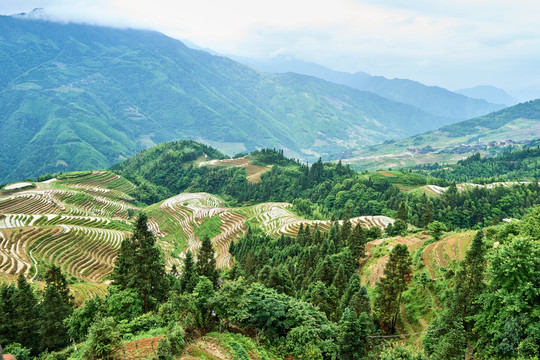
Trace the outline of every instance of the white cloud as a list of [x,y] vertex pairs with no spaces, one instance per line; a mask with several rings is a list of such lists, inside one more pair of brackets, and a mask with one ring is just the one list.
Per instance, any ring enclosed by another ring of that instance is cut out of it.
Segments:
[[540,87],[540,77],[534,64],[540,63],[540,29],[537,18],[540,9],[537,0],[458,0],[418,0],[406,2],[399,0],[264,0],[197,0],[75,0],[1,0],[0,13],[28,11],[35,7],[44,7],[49,14],[60,20],[70,20],[117,26],[133,26],[157,29],[177,38],[184,38],[219,52],[260,58],[279,53],[291,54],[306,61],[314,61],[339,70],[364,71],[391,77],[407,77],[427,83],[455,88],[487,83],[517,90],[521,83]]

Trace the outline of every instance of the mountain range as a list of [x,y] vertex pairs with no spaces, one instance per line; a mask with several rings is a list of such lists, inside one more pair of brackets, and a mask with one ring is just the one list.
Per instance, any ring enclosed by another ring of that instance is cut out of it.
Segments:
[[[434,115],[448,118],[456,122],[483,115],[517,103],[517,101],[501,89],[480,87],[471,90],[471,95],[467,94],[468,89],[464,89],[462,93],[452,91],[436,86],[428,86],[413,80],[396,78],[390,79],[380,76],[373,76],[364,72],[351,73],[332,70],[320,65],[300,60],[287,55],[279,55],[268,59],[258,60],[242,57],[232,56],[233,59],[251,66],[256,70],[274,73],[283,73],[292,72],[317,77],[334,83],[346,85],[359,90],[371,92],[391,100],[414,106],[426,112]],[[489,92],[490,96],[484,97]]]
[[[228,58],[189,48],[179,41],[154,31],[110,28],[78,24],[68,24],[3,16],[0,20],[0,153],[0,183],[52,172],[105,168],[147,147],[169,140],[192,139],[211,145],[230,155],[267,147],[283,149],[286,155],[308,161],[324,156],[419,133],[456,122],[458,106],[452,102],[446,103],[447,111],[437,114],[426,106],[422,108],[398,101],[407,91],[397,87],[392,99],[359,89],[296,73],[274,74],[259,72]],[[499,106],[457,95],[470,113],[485,113]],[[381,93],[376,84],[364,87]],[[359,82],[364,75],[357,75]]]
[[499,104],[503,104],[507,106],[511,106],[516,104],[520,102],[518,99],[512,96],[502,89],[491,86],[485,85],[475,86],[475,87],[456,90],[455,92],[472,98],[483,99],[490,102]]

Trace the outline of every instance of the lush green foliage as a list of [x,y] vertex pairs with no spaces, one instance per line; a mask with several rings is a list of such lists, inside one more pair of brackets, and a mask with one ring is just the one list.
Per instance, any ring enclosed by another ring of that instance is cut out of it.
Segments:
[[374,309],[378,316],[381,328],[386,332],[391,333],[395,332],[399,312],[401,304],[402,295],[412,278],[412,260],[410,256],[406,245],[398,244],[392,250],[384,270],[384,275],[378,283],[376,290],[376,295],[374,303]]
[[479,152],[473,155],[464,160],[460,160],[457,164],[451,166],[450,169],[446,166],[436,164],[416,168],[420,173],[458,183],[472,181],[476,183],[488,183],[498,181],[522,180],[527,179],[532,181],[540,178],[540,169],[538,165],[540,158],[540,146],[532,148],[528,147],[522,150],[508,151],[492,157],[481,157]]

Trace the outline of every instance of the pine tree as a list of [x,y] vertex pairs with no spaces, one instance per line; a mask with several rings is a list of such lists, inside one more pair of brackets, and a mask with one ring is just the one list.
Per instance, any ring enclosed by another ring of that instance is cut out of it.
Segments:
[[356,273],[351,276],[351,277],[348,284],[347,289],[341,298],[341,300],[339,308],[339,312],[341,315],[344,311],[346,307],[347,308],[354,294],[358,292],[361,288],[359,275]]
[[312,239],[311,232],[309,224],[308,223],[304,229],[304,234],[305,244],[308,246],[312,245]]
[[351,229],[352,225],[350,221],[350,209],[347,205],[346,211],[345,209],[343,220],[343,224],[341,228],[340,236],[341,244],[346,244],[349,237],[351,233]]
[[364,230],[359,223],[350,234],[348,240],[348,244],[349,248],[353,254],[354,257],[357,261],[361,258],[365,257],[365,251],[366,235]]
[[346,308],[339,323],[340,332],[339,341],[339,349],[340,359],[350,360],[355,359],[363,359],[367,352],[367,323],[365,320],[365,316],[362,316],[362,321],[358,321],[356,314],[348,308]]
[[315,281],[318,280],[322,281],[326,286],[330,286],[332,284],[335,273],[334,266],[330,257],[331,256],[326,256],[322,262],[318,264],[317,269],[314,275],[315,277]]
[[408,211],[407,206],[405,202],[402,202],[399,207],[397,215],[396,214],[396,219],[399,219],[406,223],[407,223],[408,219]]
[[359,316],[363,313],[370,315],[371,313],[371,308],[370,299],[367,290],[366,286],[361,286],[360,290],[355,293],[351,298],[348,306],[350,310],[356,312],[357,316]]
[[182,273],[180,279],[180,288],[182,293],[187,294],[192,293],[198,281],[198,276],[196,266],[191,251],[187,251],[186,256],[183,262],[184,262]]
[[316,306],[329,317],[331,316],[332,310],[329,305],[327,287],[321,281],[317,281],[311,290],[310,297],[310,302],[315,306]]
[[45,280],[48,287],[52,285],[55,287],[58,292],[62,297],[64,301],[67,305],[72,306],[74,298],[70,293],[69,286],[68,288],[68,283],[65,276],[62,272],[60,268],[55,265],[51,265],[53,266],[46,272],[45,276]]
[[420,227],[426,228],[433,220],[434,215],[433,208],[433,204],[428,199],[428,202],[424,209],[422,215]]
[[337,271],[332,283],[336,288],[340,297],[344,292],[346,290],[347,284],[347,278],[343,264],[340,264]]
[[218,273],[216,267],[215,251],[209,237],[205,236],[203,239],[197,255],[197,272],[199,276],[204,276],[210,280],[214,286],[214,288],[217,288]]
[[15,319],[14,314],[15,303],[14,302],[14,297],[17,290],[13,285],[2,284],[0,287],[0,319],[2,319],[0,322],[0,344],[7,344],[11,343],[16,342],[17,338],[15,336],[14,329],[16,329],[14,322]]
[[[328,244],[332,243],[334,246],[338,245],[340,242],[340,234],[339,225],[337,221],[331,226],[328,236],[324,241],[328,241]],[[332,254],[335,253],[335,246],[334,249],[330,251],[332,251],[333,252],[328,251],[328,254]]]
[[147,214],[141,213],[137,218],[132,238],[124,239],[115,262],[115,267],[112,274],[113,280],[113,284],[119,286],[121,290],[130,289],[135,289],[138,293],[144,304],[144,311],[148,312],[156,303],[165,300],[168,290],[169,282],[166,276],[163,255],[160,248],[156,244],[154,234],[148,229],[147,220]]
[[284,265],[280,265],[272,268],[270,272],[268,281],[267,286],[275,289],[279,292],[290,296],[294,296],[295,291],[293,282],[289,272]]
[[384,275],[377,284],[376,289],[375,308],[382,329],[388,332],[394,332],[396,325],[400,307],[402,293],[406,290],[408,284],[412,277],[412,268],[411,270],[412,261],[406,245],[398,244],[392,250],[384,270]]
[[40,317],[39,324],[40,328],[39,332],[43,340],[43,344],[44,350],[55,351],[63,348],[69,344],[69,338],[64,320],[70,316],[73,310],[70,305],[61,293],[56,289],[55,285],[50,284],[46,290],[43,299],[39,305]]
[[455,283],[455,299],[453,311],[459,314],[465,321],[465,330],[469,333],[472,329],[473,324],[467,318],[476,314],[482,306],[476,301],[485,288],[484,276],[486,265],[486,259],[485,255],[487,250],[483,242],[484,235],[482,229],[476,233],[471,243],[470,247],[460,268],[456,274]]
[[15,332],[17,341],[16,342],[27,348],[32,349],[32,354],[37,354],[41,345],[41,338],[39,334],[39,314],[37,305],[38,301],[24,275],[21,272],[17,280],[17,290],[14,296],[14,327],[13,331]]
[[464,357],[464,350],[467,345],[467,341],[475,341],[476,336],[473,332],[474,323],[473,316],[479,313],[482,305],[477,301],[484,290],[484,276],[486,264],[485,254],[487,250],[483,242],[483,233],[480,229],[473,239],[469,249],[456,274],[454,290],[450,295],[446,304],[445,310],[434,326],[445,329],[438,334],[425,336],[424,343],[427,352],[438,358],[449,359],[460,359]]

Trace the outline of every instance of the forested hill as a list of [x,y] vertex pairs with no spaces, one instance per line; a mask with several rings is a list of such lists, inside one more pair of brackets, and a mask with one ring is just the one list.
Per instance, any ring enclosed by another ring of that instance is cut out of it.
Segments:
[[[218,159],[223,155],[195,142],[181,141],[168,144],[162,144],[153,149],[149,149],[130,159],[113,167],[112,170],[138,185],[131,195],[149,205],[183,192],[204,192],[218,195],[232,206],[250,205],[266,202],[291,202],[297,214],[310,219],[324,219],[378,215],[395,218],[400,211],[410,224],[422,228],[436,219],[450,228],[468,228],[487,225],[505,218],[521,218],[532,205],[540,204],[540,187],[536,183],[494,188],[465,188],[460,192],[454,186],[438,195],[429,190],[429,184],[450,185],[451,181],[440,179],[409,171],[358,173],[340,163],[325,163],[320,160],[309,166],[285,157],[281,151],[266,149],[254,152],[245,156],[238,163],[232,160],[208,161],[212,156]],[[249,181],[247,172],[252,165],[262,169],[258,181]]]
[[517,120],[540,122],[540,99],[523,103],[494,112],[484,116],[461,122],[441,128],[440,131],[447,134],[451,137],[459,137],[469,135],[486,136],[489,131],[501,129]]
[[208,143],[229,154],[269,147],[282,148],[291,157],[315,160],[322,154],[345,151],[357,146],[410,135],[449,124],[452,120],[428,114],[412,106],[392,101],[371,93],[297,74],[272,74],[260,73],[227,58],[188,48],[179,41],[156,32],[128,29],[116,29],[76,24],[64,24],[2,16],[0,20],[0,137],[0,181],[11,181],[51,172],[105,168],[147,147],[166,141],[181,139],[194,139]]

